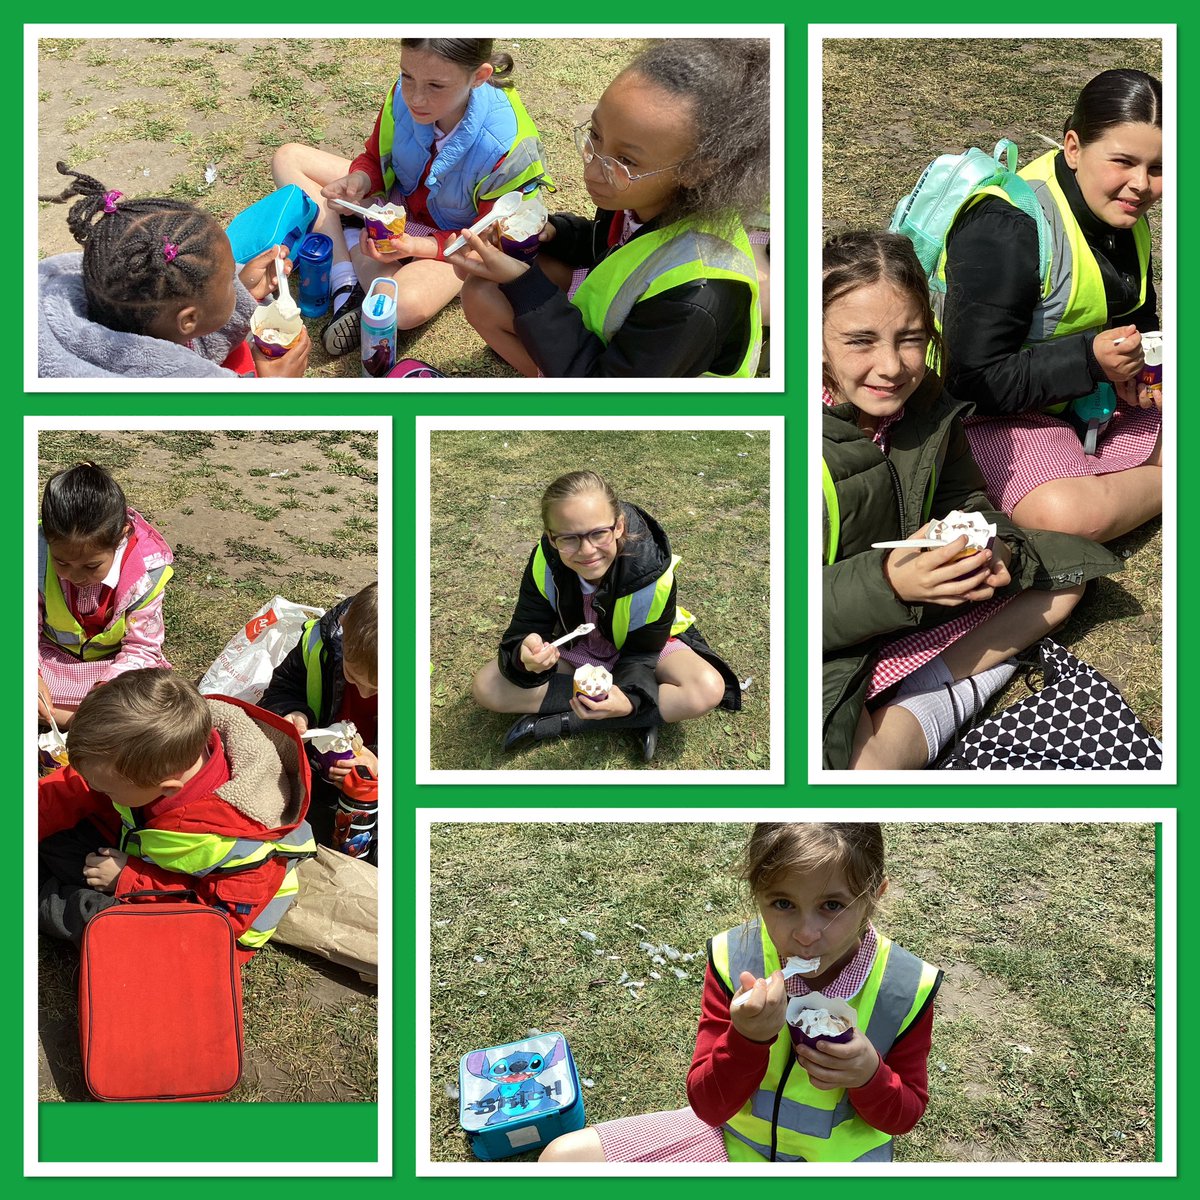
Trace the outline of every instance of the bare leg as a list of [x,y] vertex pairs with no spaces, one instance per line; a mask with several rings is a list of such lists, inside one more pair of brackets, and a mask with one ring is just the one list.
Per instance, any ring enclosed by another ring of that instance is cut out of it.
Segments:
[[[462,290],[462,308],[467,319],[489,346],[525,378],[537,378],[539,369],[515,331],[515,321],[511,305],[496,284],[472,278]],[[557,260],[541,255],[537,261],[543,272],[564,291],[569,287],[572,270]]]
[[330,237],[333,243],[333,262],[351,261],[345,246],[340,223],[340,214],[336,207],[331,207],[321,194],[321,189],[336,179],[344,177],[350,171],[350,160],[313,147],[295,143],[288,143],[277,148],[272,158],[272,174],[277,187],[297,184],[317,203],[319,211],[312,230]]
[[701,716],[718,706],[725,694],[725,682],[720,673],[688,646],[684,646],[660,661],[656,669],[656,677],[659,683],[659,709],[664,722],[669,724]]
[[472,680],[472,694],[477,704],[490,711],[504,713],[536,714],[547,692],[547,685],[527,689],[518,687],[502,676],[496,663],[491,661],[478,671]]
[[979,673],[1006,660],[1034,643],[1065,621],[1084,594],[1084,584],[1079,586],[1052,592],[1030,590],[1023,592],[991,618],[966,634],[946,650],[941,657],[955,680]]
[[[397,308],[397,328],[401,330],[411,329],[422,325],[443,309],[460,291],[462,286],[448,262],[431,259],[412,259],[397,270],[388,268],[364,256],[364,260],[376,270],[373,278],[394,273],[398,293]],[[363,286],[369,288],[369,280]]]
[[[355,245],[352,250],[347,250],[340,220],[343,211],[332,205],[321,195],[321,189],[334,180],[344,177],[350,170],[350,160],[313,147],[295,143],[289,143],[277,148],[272,159],[272,172],[277,186],[298,185],[318,204],[319,212],[312,230],[330,237],[333,244],[333,263],[352,262],[359,282],[366,290],[376,278],[395,276],[400,268],[374,260]],[[454,293],[450,294],[433,312],[439,311]],[[410,328],[400,323],[399,328]]]
[[[995,615],[962,637],[943,653],[942,658],[954,679],[959,680],[994,667],[1037,641],[1065,621],[1084,593],[1084,585],[1052,592],[1030,590],[1022,593]],[[909,709],[892,703],[871,713],[864,710],[859,719],[850,761],[851,769],[923,769],[928,761],[927,742],[919,722]]]
[[871,713],[864,709],[857,726],[849,766],[855,770],[896,770],[921,769],[927,765],[928,757],[926,738],[916,717],[904,707],[889,706]]
[[606,1162],[602,1144],[593,1126],[588,1126],[583,1129],[564,1134],[554,1140],[545,1147],[539,1157],[539,1162]]
[[1014,507],[1012,518],[1015,523],[1029,528],[1055,530],[1082,535],[1101,542],[1111,540],[1140,526],[1162,512],[1162,487],[1161,450],[1157,447],[1151,463],[1112,474],[1053,480],[1033,489]]

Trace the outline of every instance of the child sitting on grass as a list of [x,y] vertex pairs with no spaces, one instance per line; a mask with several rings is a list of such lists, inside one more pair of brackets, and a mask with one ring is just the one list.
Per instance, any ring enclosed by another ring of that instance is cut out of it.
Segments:
[[61,728],[70,726],[76,707],[94,686],[133,669],[170,666],[164,656],[163,593],[173,573],[171,549],[156,529],[128,505],[122,488],[103,467],[85,461],[53,475],[46,483],[42,498],[38,538],[38,669],[39,717],[48,723],[51,715]]
[[[764,39],[670,39],[652,44],[609,84],[587,122],[574,131],[583,166],[583,182],[597,209],[594,218],[555,213],[541,233],[541,250],[532,266],[507,255],[490,240],[473,234],[451,261],[465,284],[462,294],[463,313],[492,349],[524,376],[754,377],[760,357],[770,260],[751,246],[746,225],[757,222],[768,200],[770,137],[769,43]],[[569,292],[576,269],[589,272],[576,291]]]
[[200,901],[226,913],[234,925],[240,961],[245,962],[269,939],[299,890],[295,866],[317,850],[307,820],[309,773],[298,735],[291,724],[240,702],[202,697],[193,685],[167,669],[132,670],[91,692],[80,706],[71,729],[71,763],[39,781],[39,927],[42,933],[79,943],[87,920],[125,895],[144,890],[191,889]]
[[[310,728],[323,728],[340,721],[352,721],[365,744],[354,759],[334,764],[323,776],[314,772],[311,822],[318,843],[333,846],[334,821],[340,795],[354,783],[350,778],[355,761],[377,778],[378,711],[377,584],[373,583],[321,616],[305,623],[297,644],[274,673],[260,702],[261,707],[285,717],[302,734]],[[375,863],[376,851],[374,841],[367,861]]]
[[[927,1059],[931,1046],[934,1000],[944,974],[880,933],[870,921],[887,887],[882,829],[875,823],[756,824],[741,867],[760,915],[711,939],[694,1056],[687,1078],[688,1107],[675,1111],[624,1117],[563,1135],[546,1146],[540,1161],[679,1162],[881,1162],[893,1159],[893,1137],[910,1131],[923,1116],[929,1098]],[[850,1007],[857,1018],[849,1040],[800,1042],[788,1022],[790,1001],[816,992]]]
[[277,288],[275,258],[288,252],[278,245],[252,258],[238,274],[228,238],[214,217],[190,204],[169,198],[128,199],[92,178],[57,164],[58,171],[75,179],[61,194],[38,199],[58,204],[80,196],[68,212],[68,228],[84,252],[54,256],[38,263],[39,291],[38,373],[40,377],[91,378],[230,378],[240,376],[303,378],[311,346],[306,330],[284,355],[270,359],[246,340],[254,307]]

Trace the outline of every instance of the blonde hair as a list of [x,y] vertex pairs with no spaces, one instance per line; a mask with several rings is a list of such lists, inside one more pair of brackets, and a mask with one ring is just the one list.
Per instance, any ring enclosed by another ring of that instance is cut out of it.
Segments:
[[103,765],[137,786],[151,786],[189,769],[202,755],[214,728],[208,704],[193,684],[169,669],[151,668],[127,672],[92,690],[82,701],[68,732],[72,766]]
[[347,661],[363,670],[372,686],[377,683],[377,663],[378,659],[377,640],[378,619],[377,608],[377,583],[372,583],[355,595],[341,620],[343,661]]
[[[552,506],[575,496],[591,493],[598,493],[604,496],[610,506],[615,522],[623,517],[624,509],[615,489],[605,477],[592,470],[580,470],[561,475],[546,488],[541,501],[541,516],[544,530],[550,534],[550,514]],[[617,543],[619,553],[630,543],[636,540],[640,535],[630,532],[627,521],[625,531]]]
[[760,823],[755,826],[743,856],[741,874],[756,899],[764,894],[780,876],[792,872],[804,874],[824,874],[834,869],[843,870],[851,891],[866,902],[862,923],[864,927],[876,909],[879,890],[886,880],[882,829],[878,823]]

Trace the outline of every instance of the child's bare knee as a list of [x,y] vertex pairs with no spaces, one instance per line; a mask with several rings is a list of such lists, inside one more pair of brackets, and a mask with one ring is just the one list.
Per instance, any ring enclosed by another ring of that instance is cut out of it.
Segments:
[[1054,592],[1052,596],[1049,613],[1050,618],[1054,625],[1060,624],[1067,619],[1082,598],[1086,589],[1086,585],[1080,584],[1075,586]]
[[708,667],[700,679],[699,698],[705,712],[713,710],[721,704],[725,696],[726,687],[725,680],[715,668]]
[[296,152],[302,148],[298,143],[285,143],[275,149],[272,156],[271,165],[272,174],[277,180],[281,173],[290,173],[294,170]]
[[478,705],[490,711],[497,711],[496,686],[498,679],[498,670],[495,663],[488,663],[473,675],[471,688],[473,698]]

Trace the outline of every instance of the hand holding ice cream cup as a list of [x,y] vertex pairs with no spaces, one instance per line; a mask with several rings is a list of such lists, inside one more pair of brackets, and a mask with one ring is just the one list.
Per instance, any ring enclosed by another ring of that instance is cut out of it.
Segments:
[[314,765],[322,776],[328,778],[331,770],[340,765],[351,761],[363,750],[363,740],[353,722],[341,721],[324,728],[307,730],[301,736],[308,745]]
[[287,291],[285,286],[284,294],[278,299],[267,305],[259,305],[251,315],[250,327],[254,344],[261,353],[269,358],[279,358],[297,346],[305,327],[298,308]]
[[1146,408],[1153,404],[1161,410],[1162,406],[1162,374],[1163,336],[1161,331],[1148,331],[1141,334],[1144,362],[1138,377],[1138,402],[1141,407]]
[[497,224],[500,248],[506,255],[530,264],[536,257],[541,245],[541,234],[548,221],[548,213],[537,192],[531,195],[524,197],[515,213],[501,219]]

